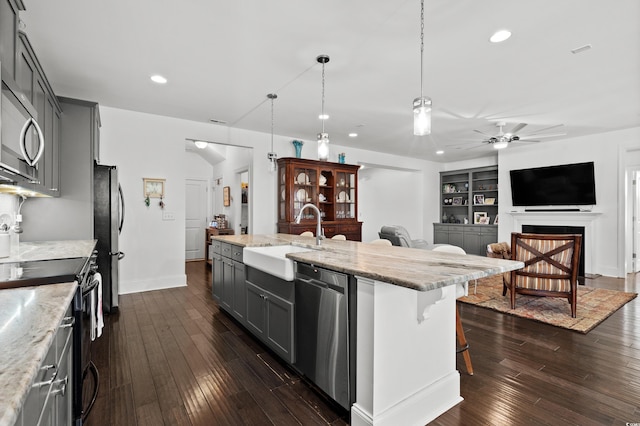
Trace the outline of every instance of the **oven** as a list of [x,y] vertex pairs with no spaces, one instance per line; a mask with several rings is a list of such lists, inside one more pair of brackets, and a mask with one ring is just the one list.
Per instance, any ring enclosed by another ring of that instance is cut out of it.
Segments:
[[97,274],[97,250],[88,259],[77,276],[78,286],[74,300],[74,315],[75,319],[74,336],[74,351],[73,355],[74,361],[73,388],[74,426],[81,426],[91,411],[97,397],[99,385],[99,373],[91,358],[92,342],[96,337],[95,333],[98,310],[102,309],[99,298],[100,283],[99,274]]

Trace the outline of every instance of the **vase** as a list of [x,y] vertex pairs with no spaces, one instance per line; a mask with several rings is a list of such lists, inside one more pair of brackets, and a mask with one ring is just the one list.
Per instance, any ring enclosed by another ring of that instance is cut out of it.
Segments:
[[292,143],[295,149],[295,157],[297,158],[301,158],[301,153],[302,147],[304,143],[301,141],[297,140],[293,140]]

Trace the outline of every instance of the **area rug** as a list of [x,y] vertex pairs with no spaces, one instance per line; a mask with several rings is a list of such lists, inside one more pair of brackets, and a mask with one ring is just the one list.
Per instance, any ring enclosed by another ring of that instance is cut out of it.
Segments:
[[516,309],[510,309],[509,293],[502,297],[502,275],[497,275],[492,277],[478,280],[476,293],[474,295],[474,282],[469,282],[469,295],[458,299],[461,302],[491,309],[496,311],[534,320],[585,334],[591,330],[625,304],[634,299],[638,294],[611,290],[579,286],[577,300],[577,318],[571,318],[570,307],[567,299],[550,297],[537,297],[518,294],[516,298]]

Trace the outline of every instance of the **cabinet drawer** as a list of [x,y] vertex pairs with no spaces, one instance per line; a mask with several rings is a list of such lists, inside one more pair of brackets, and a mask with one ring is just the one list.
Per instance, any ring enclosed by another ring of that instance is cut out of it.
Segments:
[[72,312],[71,305],[67,310],[59,327],[54,341],[55,351],[55,359],[59,360],[63,352],[63,350],[69,339],[72,333],[74,325],[74,318]]
[[232,256],[232,245],[228,243],[221,242],[220,244],[221,244],[220,254],[224,257],[231,258]]
[[231,258],[236,261],[242,263],[243,261],[243,247],[235,245],[231,245]]
[[222,243],[218,240],[211,240],[211,250],[216,254],[221,255],[221,247]]

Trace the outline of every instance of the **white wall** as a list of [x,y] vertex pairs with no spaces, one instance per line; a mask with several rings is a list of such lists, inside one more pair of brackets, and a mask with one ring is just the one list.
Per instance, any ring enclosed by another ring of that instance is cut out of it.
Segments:
[[[251,202],[254,211],[250,232],[256,234],[274,233],[276,229],[276,174],[268,172],[267,153],[270,149],[271,135],[215,125],[141,113],[101,106],[101,163],[118,165],[120,180],[125,192],[127,215],[119,245],[126,255],[121,264],[121,293],[127,293],[167,287],[185,285],[184,260],[185,239],[184,218],[184,180],[195,176],[194,162],[184,152],[184,138],[200,139],[240,147],[252,148],[252,157],[237,158],[222,171],[214,169],[212,179],[223,177],[223,186],[235,179],[233,175],[242,168],[249,169]],[[427,161],[332,145],[330,161],[337,161],[337,152],[345,152],[348,164],[368,163],[391,167],[400,167],[418,171],[383,171],[375,178],[376,186],[363,182],[359,189],[365,197],[359,207],[365,222],[365,239],[373,239],[382,223],[401,223],[409,229],[413,238],[424,238],[432,242],[432,223],[438,219],[438,195],[440,165]],[[143,204],[142,177],[166,178],[166,210],[175,214],[175,221],[164,221],[159,206],[155,203],[148,207]],[[274,135],[274,149],[280,157],[294,156],[293,137]],[[316,142],[305,142],[302,152],[304,158],[317,159]],[[235,201],[240,202],[239,181]],[[226,153],[227,158],[233,158],[233,154]],[[222,191],[215,191],[221,197]]]
[[619,226],[620,218],[625,215],[623,210],[624,202],[620,198],[620,177],[624,172],[624,162],[620,164],[619,148],[640,146],[640,128],[546,143],[534,144],[500,151],[498,160],[500,189],[498,198],[500,219],[499,232],[499,241],[510,241],[510,234],[514,229],[514,220],[507,212],[523,209],[512,207],[509,170],[517,169],[593,161],[595,168],[596,190],[596,204],[592,211],[601,213],[593,225],[597,243],[592,258],[594,262],[590,273],[597,273],[609,276],[622,276],[619,270],[619,257],[624,258],[623,230]]

